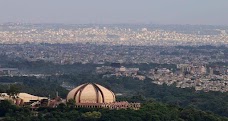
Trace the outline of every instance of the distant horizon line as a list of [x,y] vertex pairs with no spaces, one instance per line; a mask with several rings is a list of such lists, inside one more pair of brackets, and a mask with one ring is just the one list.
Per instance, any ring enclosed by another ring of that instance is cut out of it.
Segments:
[[125,22],[121,23],[69,23],[53,22],[0,22],[0,25],[13,24],[52,24],[67,25],[181,25],[185,26],[183,25],[198,26],[228,26],[228,24],[186,24],[188,23],[184,24],[180,24],[168,23],[170,24],[166,23],[168,24],[160,23],[151,23],[153,22],[149,23],[123,23]]

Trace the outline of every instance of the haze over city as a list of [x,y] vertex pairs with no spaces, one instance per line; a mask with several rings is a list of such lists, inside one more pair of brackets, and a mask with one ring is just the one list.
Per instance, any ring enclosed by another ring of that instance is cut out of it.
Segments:
[[84,1],[74,0],[63,1],[61,0],[41,0],[37,1],[33,0],[0,0],[0,23],[12,22],[17,23],[53,23],[76,24],[120,24],[118,23],[143,24],[147,23],[152,24],[195,24],[199,25],[203,24],[212,25],[228,25],[228,1],[226,0],[139,0],[116,0],[112,1],[104,0],[82,0]]
[[228,121],[228,4],[228,0],[64,0],[0,0],[0,121]]

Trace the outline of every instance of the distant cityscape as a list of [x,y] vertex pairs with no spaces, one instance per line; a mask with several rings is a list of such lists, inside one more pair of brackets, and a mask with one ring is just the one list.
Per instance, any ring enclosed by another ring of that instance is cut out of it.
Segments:
[[162,46],[113,46],[105,45],[83,44],[19,44],[21,45],[16,44],[8,45],[3,43],[0,47],[0,55],[4,55],[8,57],[13,59],[17,59],[21,58],[26,60],[30,62],[42,60],[42,61],[55,63],[60,64],[87,63],[102,64],[107,62],[116,63],[114,62],[127,63],[150,63],[171,64],[206,64],[220,62],[224,63],[228,62],[228,55],[226,47],[220,47],[206,46],[198,47],[176,46],[172,46],[168,47]]
[[195,25],[75,25],[53,24],[31,24],[13,23],[9,23],[0,25],[0,43],[5,44],[11,44],[34,43],[49,43],[54,44],[59,43],[63,44],[70,43],[89,43],[94,44],[117,45],[143,46],[160,45],[165,46],[188,45],[228,45],[228,26],[217,26]]
[[148,71],[143,70],[139,70],[139,68],[127,68],[123,66],[119,67],[106,66],[98,67],[97,66],[96,72],[99,74],[104,74],[103,77],[117,76],[116,77],[122,76],[135,78],[139,80],[144,80],[148,78],[152,79],[155,84],[161,85],[165,84],[169,86],[174,85],[179,88],[193,88],[197,91],[201,90],[206,92],[211,91],[213,91],[228,92],[228,68],[226,67],[213,67],[215,68],[210,67],[208,68],[202,65],[184,64],[179,64],[177,65],[177,69],[176,71],[169,69],[165,68],[161,68],[151,69]]
[[[228,62],[228,35],[227,33],[228,27],[224,26],[176,25],[101,25],[78,25],[46,24],[21,24],[9,23],[7,24],[0,25],[0,55],[15,61],[26,60],[24,61],[33,62],[40,61],[63,65],[79,63],[82,64],[93,64],[100,65],[94,70],[97,74],[101,74],[107,78],[112,76],[121,77],[121,76],[130,77],[140,80],[144,80],[148,78],[152,79],[154,84],[163,85],[174,85],[179,88],[194,88],[195,90],[228,92],[228,67],[226,63]],[[22,74],[18,68],[0,67],[0,76],[51,76],[48,74]],[[167,67],[151,68],[144,70],[139,67],[134,67],[128,68],[120,65],[128,64],[152,64],[166,64]],[[121,64],[116,67],[108,66],[112,63]],[[172,65],[172,67],[168,67],[168,65]]]
[[[140,80],[144,80],[149,77],[155,84],[162,85],[164,84],[169,85],[174,85],[179,88],[193,88],[196,90],[202,90],[206,92],[211,91],[228,92],[228,65],[226,64],[228,61],[227,48],[222,46],[218,47],[212,46],[202,46],[198,47],[184,46],[173,46],[169,47],[159,46],[147,46],[143,47],[137,46],[113,46],[105,45],[83,44],[31,44],[9,45],[4,44],[0,46],[1,51],[0,55],[9,58],[12,60],[17,61],[24,60],[30,62],[40,61],[63,65],[79,63],[84,64],[92,64],[101,65],[96,67],[96,73],[108,78],[112,76],[121,77],[131,77]],[[0,70],[0,76],[38,76],[36,77],[45,76],[50,76],[50,74],[22,74],[18,68],[12,68],[2,67]],[[143,65],[136,67],[134,66],[138,64],[144,64],[144,66],[151,64],[163,64],[168,66],[155,68],[150,68],[146,70],[140,69]],[[133,68],[121,66],[123,64],[132,64]],[[110,65],[117,65],[117,67],[109,66]]]
[[82,0],[1,0],[0,5],[0,121],[228,121],[228,11],[228,0],[153,0],[115,0],[111,1],[105,0],[90,1]]
[[[51,24],[20,24],[8,23],[0,26],[0,103],[9,100],[20,108],[29,107],[34,117],[41,115],[40,108],[57,109],[64,105],[67,110],[71,108],[93,108],[100,109],[124,111],[135,110],[140,110],[144,108],[144,101],[154,103],[155,100],[168,101],[168,104],[182,104],[189,102],[189,106],[193,105],[197,102],[206,106],[204,110],[208,111],[207,107],[211,106],[212,113],[217,108],[219,112],[223,112],[227,110],[228,76],[228,35],[226,26],[158,25],[73,25]],[[154,109],[157,111],[157,105]],[[104,87],[97,84],[105,85]],[[10,91],[15,92],[11,94]]]

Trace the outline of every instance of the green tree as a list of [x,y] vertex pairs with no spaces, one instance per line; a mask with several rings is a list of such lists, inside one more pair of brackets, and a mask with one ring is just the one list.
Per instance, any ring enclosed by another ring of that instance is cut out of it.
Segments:
[[6,91],[9,96],[13,98],[17,98],[18,95],[20,91],[20,88],[16,85],[10,85],[9,89],[7,90]]
[[101,113],[97,111],[92,111],[94,112],[87,112],[82,114],[82,117],[87,120],[95,120],[101,118]]
[[66,104],[67,104],[68,107],[75,107],[76,103],[77,102],[73,99],[69,99],[71,100],[68,100]]

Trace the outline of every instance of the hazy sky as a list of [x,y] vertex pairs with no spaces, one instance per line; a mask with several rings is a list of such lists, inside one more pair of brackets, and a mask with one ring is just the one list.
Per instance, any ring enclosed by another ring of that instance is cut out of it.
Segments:
[[203,24],[224,25],[228,25],[228,0],[0,0],[0,23],[8,22],[39,23],[70,23],[74,24],[83,23],[142,23],[167,24]]

